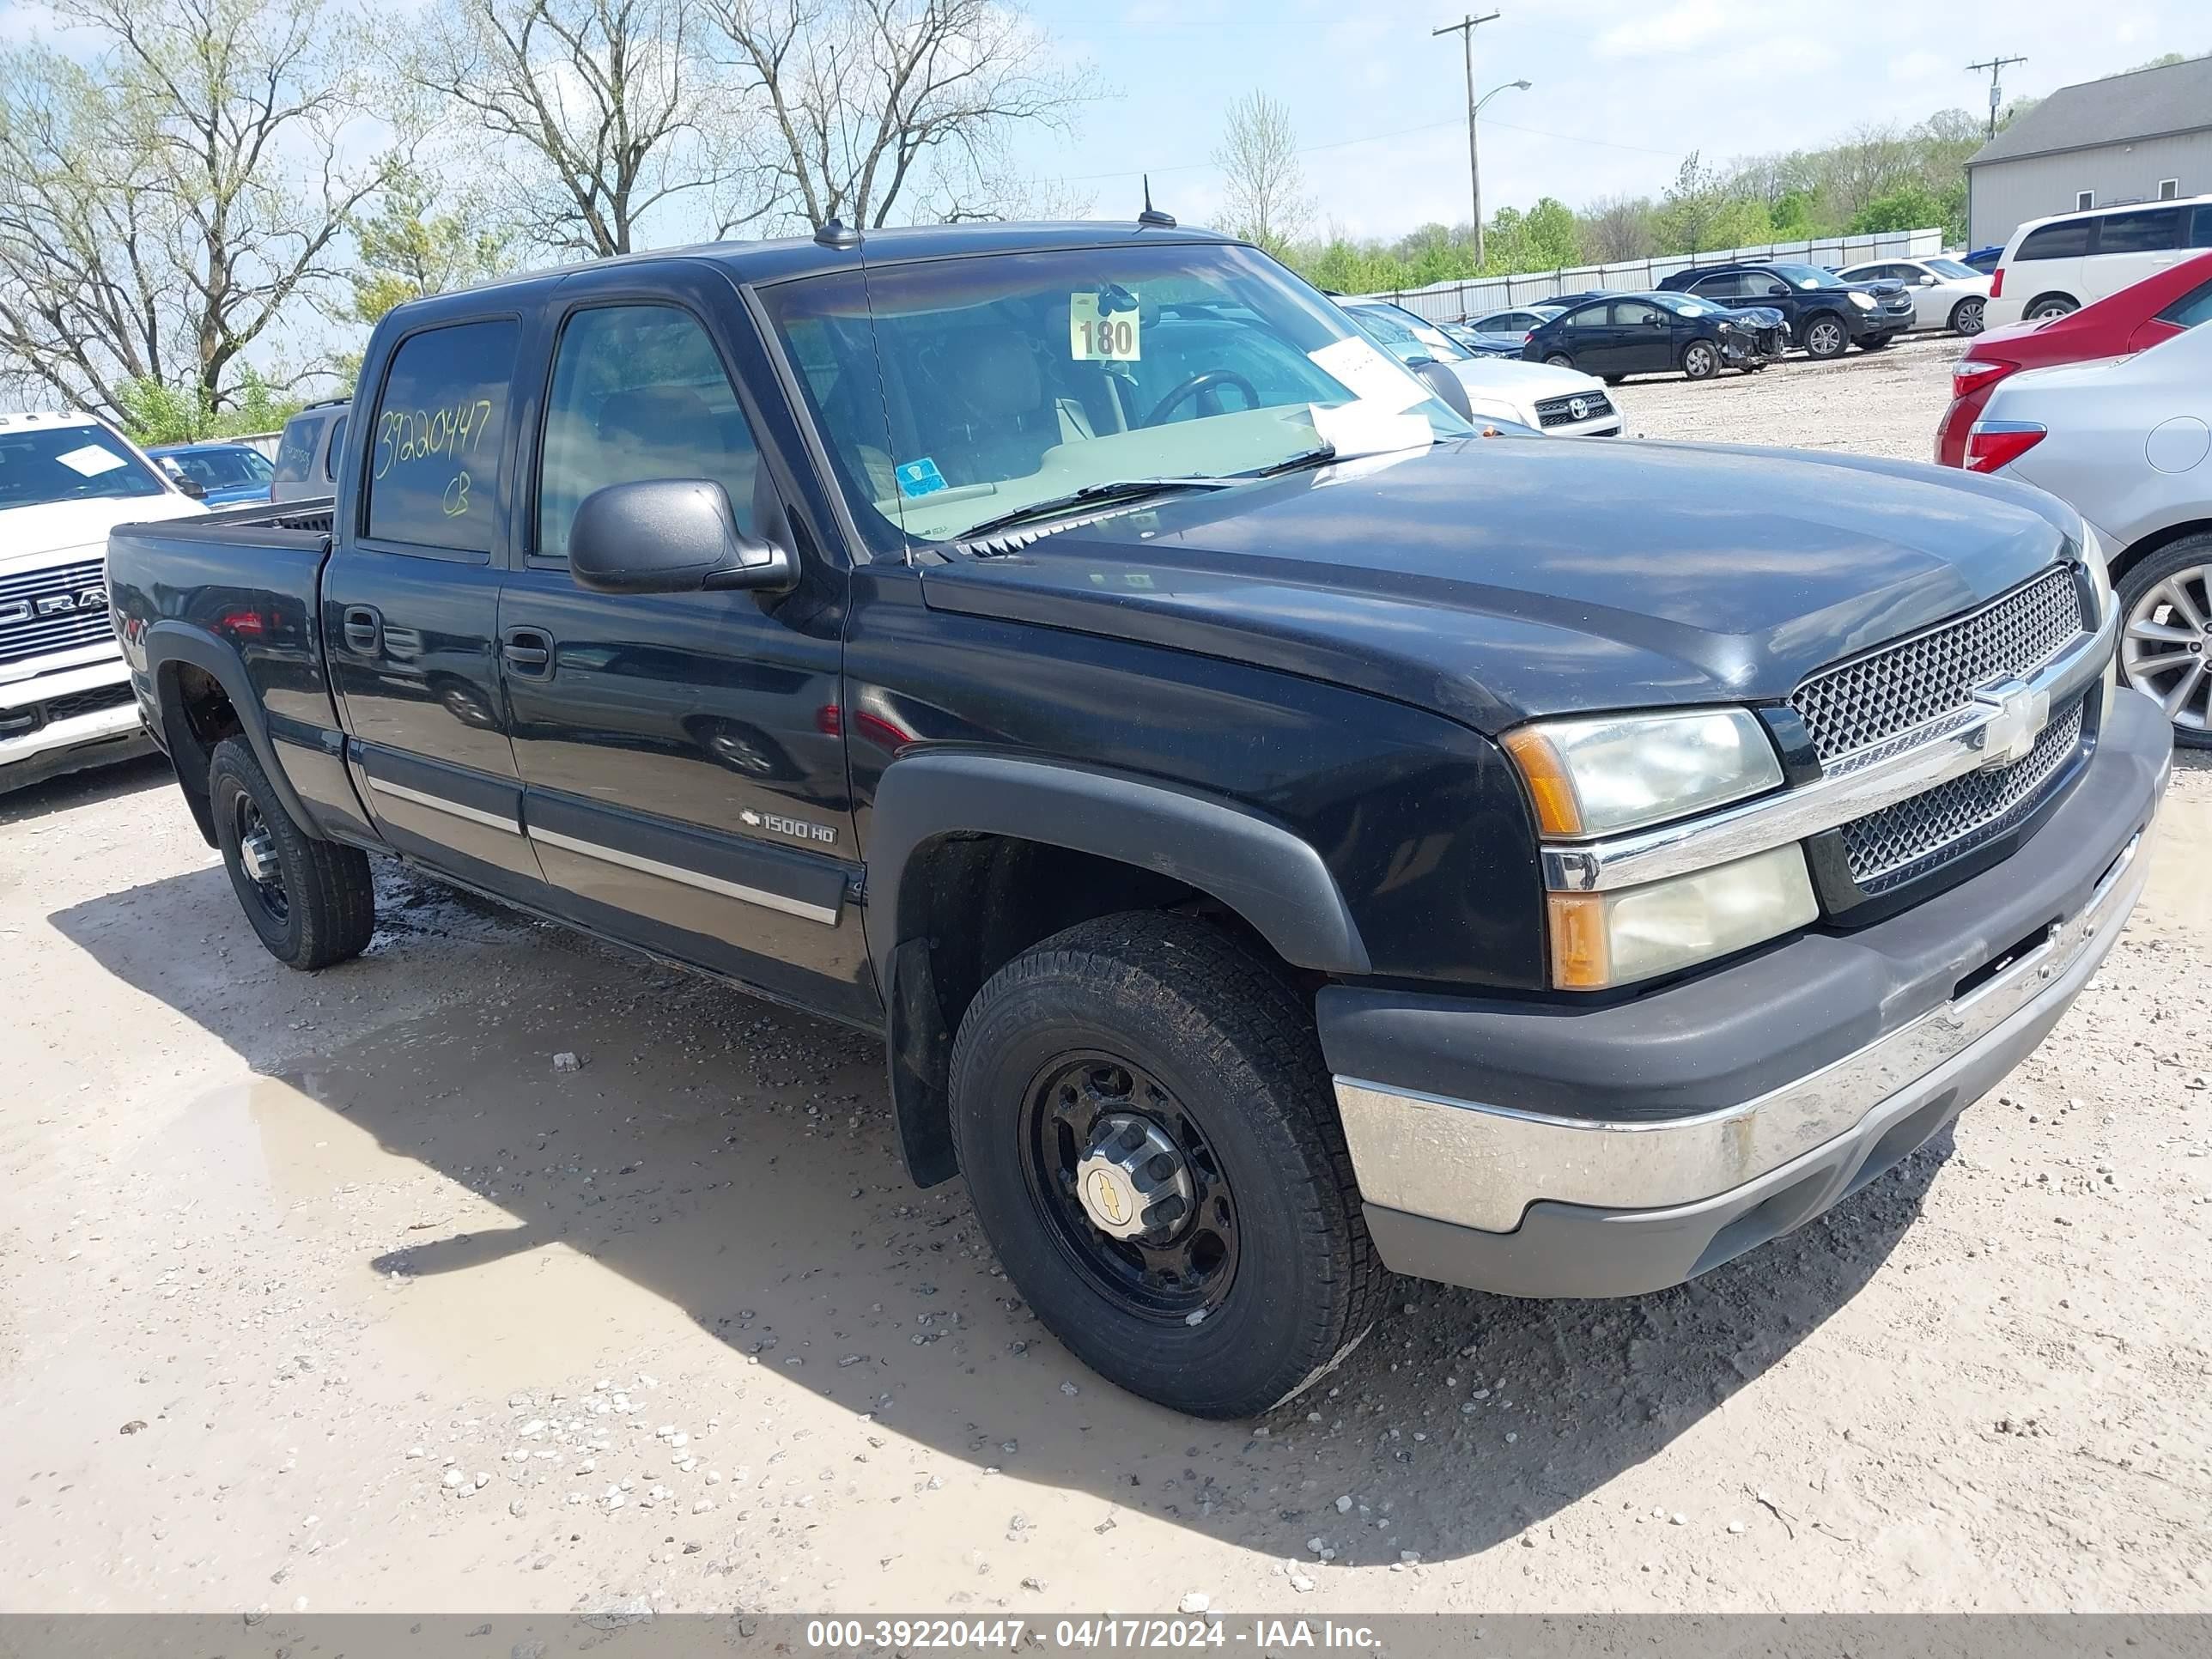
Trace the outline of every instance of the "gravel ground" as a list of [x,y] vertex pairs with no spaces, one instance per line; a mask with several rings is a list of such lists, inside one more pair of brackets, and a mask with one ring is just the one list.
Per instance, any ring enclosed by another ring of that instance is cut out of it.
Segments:
[[[0,989],[18,1032],[0,1123],[0,1493],[7,1494],[0,1607],[10,1610],[1173,1610],[1193,1592],[1238,1610],[2203,1609],[2212,1600],[2212,1404],[2205,1315],[2212,1304],[2212,1091],[2206,1089],[2212,769],[2178,771],[2146,899],[2106,969],[2044,1048],[1939,1144],[1803,1231],[1680,1290],[1616,1304],[1525,1304],[1417,1285],[1320,1395],[1255,1425],[1193,1423],[1123,1396],[1076,1365],[1010,1294],[956,1184],[916,1194],[901,1176],[877,1053],[860,1037],[386,872],[378,940],[361,961],[305,978],[264,957],[158,765],[138,764],[0,802]],[[1936,344],[1707,386],[1631,383],[1638,430],[1925,452],[1951,349]]]

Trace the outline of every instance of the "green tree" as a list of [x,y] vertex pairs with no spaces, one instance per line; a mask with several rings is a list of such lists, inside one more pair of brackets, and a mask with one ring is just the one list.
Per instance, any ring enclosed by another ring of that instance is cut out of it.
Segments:
[[1946,216],[1944,204],[1925,185],[1908,184],[1869,201],[1853,216],[1846,227],[1847,234],[1854,235],[1917,229],[1942,225]]
[[301,400],[274,387],[249,365],[241,370],[235,387],[222,409],[215,408],[202,388],[182,387],[145,378],[131,379],[119,386],[118,413],[128,434],[142,445],[149,446],[275,431],[302,404]]
[[482,203],[468,199],[442,209],[436,204],[426,179],[410,170],[397,173],[381,193],[375,213],[356,220],[354,229],[360,264],[346,273],[352,290],[351,313],[355,320],[373,325],[397,305],[489,279],[513,268],[515,237],[512,230],[495,226]]
[[1665,251],[1693,254],[1709,248],[1730,246],[1715,236],[1720,216],[1730,205],[1725,182],[1717,171],[1703,164],[1699,152],[1692,150],[1683,160],[1674,182],[1666,188],[1658,216],[1658,228]]

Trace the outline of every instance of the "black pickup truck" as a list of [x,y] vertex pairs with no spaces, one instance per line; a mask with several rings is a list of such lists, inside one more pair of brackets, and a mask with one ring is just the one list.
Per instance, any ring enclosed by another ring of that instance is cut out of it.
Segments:
[[1247,1415],[1285,1401],[1340,1360],[1377,1316],[1393,1271],[1527,1297],[1639,1294],[1696,1276],[1814,1217],[1921,1146],[2038,1044],[2107,951],[2142,884],[2170,744],[2160,708],[2113,684],[2114,608],[2094,538],[2071,509],[2027,489],[1918,465],[1661,442],[1580,446],[1477,433],[1271,259],[1233,240],[1157,224],[925,229],[670,252],[522,278],[400,307],[369,343],[334,501],[117,530],[108,586],[139,699],[255,930],[280,960],[319,969],[362,950],[374,925],[370,853],[883,1036],[904,1158],[921,1183],[960,1176],[1012,1280],[1069,1348],[1117,1383],[1191,1413]]

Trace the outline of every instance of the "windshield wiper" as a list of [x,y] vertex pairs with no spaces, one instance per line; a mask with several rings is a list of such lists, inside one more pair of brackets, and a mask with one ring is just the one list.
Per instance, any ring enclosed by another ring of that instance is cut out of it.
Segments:
[[1332,462],[1338,458],[1338,448],[1333,444],[1323,444],[1315,448],[1295,454],[1278,462],[1240,475],[1243,478],[1249,479],[1270,477]]
[[1103,501],[1186,489],[1212,489],[1229,488],[1248,481],[1248,477],[1195,476],[1137,477],[1104,481],[1086,485],[1066,494],[1041,500],[982,520],[963,530],[953,539],[966,541],[1028,521]]

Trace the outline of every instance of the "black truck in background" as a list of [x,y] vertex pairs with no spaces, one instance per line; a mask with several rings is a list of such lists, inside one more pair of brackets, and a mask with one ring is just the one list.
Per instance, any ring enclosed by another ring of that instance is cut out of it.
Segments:
[[1012,1279],[1068,1347],[1115,1382],[1191,1413],[1247,1415],[1286,1401],[1339,1361],[1378,1314],[1392,1270],[1524,1297],[1635,1294],[1683,1281],[1803,1223],[1917,1148],[2038,1044],[2107,951],[2140,888],[2169,752],[2163,714],[2112,680],[2115,611],[2094,540],[2071,510],[2032,490],[1912,465],[1654,442],[1583,447],[1479,434],[1263,253],[1218,236],[1153,224],[924,229],[660,253],[520,279],[399,307],[369,343],[334,498],[116,531],[107,582],[138,699],[259,938],[295,968],[336,964],[370,939],[373,854],[881,1035],[905,1161],[921,1183],[961,1176]]

